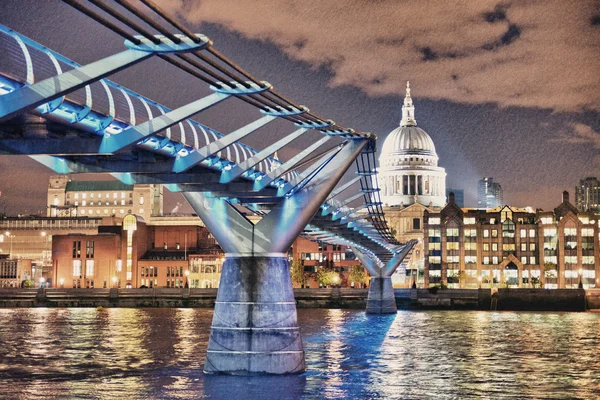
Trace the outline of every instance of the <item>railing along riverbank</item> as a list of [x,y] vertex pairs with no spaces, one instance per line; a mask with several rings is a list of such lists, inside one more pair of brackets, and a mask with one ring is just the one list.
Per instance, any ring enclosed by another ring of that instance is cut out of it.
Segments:
[[[542,311],[573,311],[600,310],[600,289],[456,289],[441,290],[417,289],[395,289],[396,302],[399,309],[424,309],[507,310]],[[218,289],[175,288],[137,289],[0,289],[0,308],[34,307],[190,307],[207,308],[214,307]],[[325,289],[295,289],[294,293],[298,308],[342,308],[365,309],[369,289],[335,288]]]

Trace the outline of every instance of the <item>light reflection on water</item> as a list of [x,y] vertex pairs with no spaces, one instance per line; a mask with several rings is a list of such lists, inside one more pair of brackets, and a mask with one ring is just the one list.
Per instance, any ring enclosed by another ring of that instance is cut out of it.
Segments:
[[3,384],[0,398],[12,399],[55,398],[114,399],[189,399],[198,398],[221,399],[370,399],[561,398],[597,398],[600,394],[600,313],[526,313],[446,311],[416,312],[401,311],[397,315],[369,316],[360,311],[346,310],[300,309],[299,315],[306,355],[307,373],[298,376],[276,377],[251,377],[205,376],[202,371],[212,313],[210,309],[109,309],[99,312],[94,309],[0,309],[0,380]]

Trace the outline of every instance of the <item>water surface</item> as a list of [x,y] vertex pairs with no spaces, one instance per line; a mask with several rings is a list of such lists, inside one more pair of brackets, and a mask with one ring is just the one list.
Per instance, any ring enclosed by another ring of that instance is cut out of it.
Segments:
[[212,314],[211,309],[106,309],[100,312],[93,309],[0,309],[0,381],[2,385],[1,399],[198,399],[358,399],[577,398],[590,399],[600,397],[600,313],[539,313],[436,311],[421,312],[401,311],[395,316],[367,316],[363,311],[349,310],[302,309],[298,311],[306,354],[307,372],[301,375],[281,377],[251,377],[205,376],[202,371]]

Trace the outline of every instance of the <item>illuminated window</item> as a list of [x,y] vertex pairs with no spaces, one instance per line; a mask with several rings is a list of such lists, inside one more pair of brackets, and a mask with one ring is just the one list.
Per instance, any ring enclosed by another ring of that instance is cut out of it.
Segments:
[[498,236],[498,231],[495,229],[494,228],[491,232],[492,235],[490,236],[493,238],[497,238]]
[[447,250],[459,250],[459,242],[447,242]]
[[483,259],[483,264],[488,265],[490,264],[490,257],[488,256],[484,256]]
[[524,265],[528,264],[527,263],[527,258],[526,256],[522,256],[521,259],[521,263]]
[[94,193],[91,193],[90,195],[90,199],[93,199],[94,197]]
[[494,265],[498,264],[498,258],[497,256],[493,256],[492,259],[492,264],[496,264]]
[[86,260],[86,276],[89,277],[93,277],[94,275],[94,260]]
[[431,225],[439,225],[440,223],[440,218],[438,217],[429,217],[428,220],[428,224]]
[[477,248],[477,243],[471,242],[469,243],[465,243],[465,250],[472,251],[476,250]]
[[477,257],[475,256],[465,256],[465,263],[470,264],[475,264],[477,260]]
[[547,237],[555,237],[557,232],[556,228],[544,228],[544,236]]
[[489,236],[489,231],[490,230],[487,229],[483,230],[483,236],[484,238],[488,238]]
[[82,261],[80,260],[73,260],[73,276],[81,276],[82,274]]
[[449,237],[458,237],[459,235],[459,229],[457,228],[448,228],[446,232],[446,236]]
[[529,257],[530,263],[531,264],[536,264],[536,258],[535,256],[531,256]]
[[475,217],[465,217],[463,220],[464,224],[467,225],[471,225],[476,223],[476,221]]
[[529,237],[533,238],[536,237],[536,233],[535,229],[530,229],[529,232]]
[[492,243],[492,251],[498,251],[498,243]]
[[565,258],[565,264],[577,264],[577,256],[570,255],[566,255]]
[[588,264],[586,265],[593,264],[594,264],[594,256],[582,256],[582,264]]
[[521,243],[520,247],[521,251],[527,251],[527,243]]
[[79,199],[79,193],[75,193],[74,196],[75,199]]
[[143,205],[144,203],[144,196],[142,195],[140,195],[139,202],[140,205]]
[[594,229],[592,228],[582,228],[581,233],[582,231],[582,237],[593,237],[594,231]]
[[552,224],[554,221],[552,217],[542,217],[541,220],[542,224]]
[[526,233],[527,233],[526,229],[520,229],[520,237],[523,238],[527,236]]
[[477,235],[477,233],[476,229],[465,229],[464,232],[464,236],[467,237],[476,237]]
[[484,243],[483,246],[483,251],[487,251],[485,252],[489,251],[490,247],[489,243]]

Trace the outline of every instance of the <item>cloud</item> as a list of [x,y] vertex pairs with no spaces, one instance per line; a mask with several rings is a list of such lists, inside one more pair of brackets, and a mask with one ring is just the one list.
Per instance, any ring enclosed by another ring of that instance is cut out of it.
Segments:
[[193,23],[217,23],[250,39],[273,42],[292,58],[309,63],[315,67],[326,66],[332,70],[331,86],[353,85],[374,96],[402,93],[406,80],[412,81],[415,96],[469,103],[497,103],[501,106],[543,107],[558,110],[579,111],[585,108],[600,110],[600,77],[599,73],[600,47],[597,39],[600,27],[596,23],[598,8],[594,0],[570,1],[558,0],[499,3],[495,1],[451,1],[417,0],[407,1],[385,0],[374,1],[358,0],[335,1],[307,0],[296,2],[276,0],[256,0],[243,2],[231,0],[204,0],[196,2],[181,0],[159,0],[161,6]]
[[[564,131],[560,133],[558,137],[554,138],[553,141],[556,142],[573,145],[579,145],[592,146],[592,147],[600,150],[600,132],[596,132],[591,126],[580,123],[572,123],[568,125],[572,128],[570,131]],[[600,154],[594,158],[593,165],[600,168]]]

